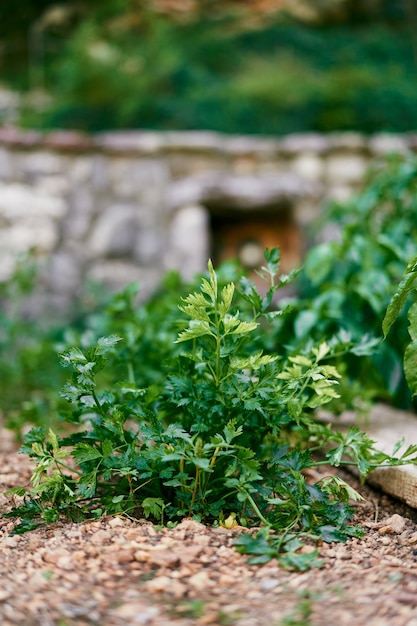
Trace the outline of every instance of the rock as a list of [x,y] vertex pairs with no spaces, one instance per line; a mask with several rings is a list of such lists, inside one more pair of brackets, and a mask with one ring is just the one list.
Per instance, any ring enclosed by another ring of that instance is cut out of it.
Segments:
[[188,580],[188,584],[192,586],[195,590],[204,590],[214,585],[213,581],[205,570],[202,570],[191,576]]
[[404,529],[407,522],[407,519],[397,514],[396,513],[383,522],[384,525],[379,528],[378,533],[379,535],[394,534],[398,534],[402,533]]
[[112,614],[116,617],[123,619],[123,623],[128,624],[148,624],[153,622],[158,617],[160,612],[158,608],[154,606],[149,606],[144,603],[139,602],[128,602],[113,610]]
[[280,581],[274,578],[264,578],[260,580],[260,588],[264,591],[269,591],[276,588],[280,583]]
[[125,520],[122,518],[118,516],[112,518],[108,521],[108,525],[112,528],[118,527],[122,527],[126,525]]
[[13,536],[8,536],[2,542],[4,546],[11,548],[15,548],[17,545],[18,544],[17,537]]
[[64,560],[70,558],[71,554],[67,549],[63,548],[58,550],[46,551],[43,555],[43,561],[56,565],[63,559],[62,563],[67,562]]
[[108,541],[111,537],[111,535],[110,531],[105,530],[101,529],[102,530],[98,530],[91,535],[90,542],[94,545],[102,545]]
[[158,576],[153,579],[148,581],[145,583],[146,589],[152,593],[158,593],[167,592],[172,581],[168,576]]

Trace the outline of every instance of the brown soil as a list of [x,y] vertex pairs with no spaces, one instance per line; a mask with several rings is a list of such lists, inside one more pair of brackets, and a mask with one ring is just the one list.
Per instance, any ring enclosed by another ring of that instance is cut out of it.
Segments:
[[[346,544],[323,544],[320,549],[324,566],[301,574],[283,571],[274,561],[262,566],[247,565],[246,557],[236,552],[233,542],[240,529],[209,528],[190,520],[185,520],[173,529],[157,530],[147,522],[118,517],[80,524],[57,524],[35,530],[22,536],[9,536],[15,522],[0,517],[0,625],[5,626],[67,626],[91,624],[110,626],[145,624],[149,625],[290,626],[417,626],[417,512],[366,486],[359,488],[351,476],[349,481],[360,490],[366,501],[357,506],[357,521],[366,526],[367,534],[363,540],[352,539]],[[27,483],[32,470],[28,458],[17,454],[8,435],[3,431],[0,446],[0,505],[4,512],[11,504],[2,492],[9,487]]]

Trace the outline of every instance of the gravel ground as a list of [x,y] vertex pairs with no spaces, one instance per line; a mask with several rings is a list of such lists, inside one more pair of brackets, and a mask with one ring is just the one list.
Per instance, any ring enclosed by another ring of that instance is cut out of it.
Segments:
[[[352,476],[348,478],[367,500],[356,506],[356,520],[368,530],[364,539],[353,539],[344,544],[323,544],[320,549],[324,564],[322,568],[294,574],[283,570],[273,561],[263,566],[248,565],[245,556],[238,554],[232,544],[241,529],[208,528],[191,520],[185,520],[175,528],[158,530],[147,521],[116,517],[80,524],[56,524],[32,531],[22,536],[9,536],[15,522],[0,516],[0,625],[5,626],[66,626],[94,624],[101,626],[157,625],[282,626],[417,626],[417,512],[367,486],[358,486]],[[31,471],[30,459],[16,453],[9,434],[2,431],[0,450],[0,511],[5,511],[11,504],[3,492],[9,487],[28,483]]]

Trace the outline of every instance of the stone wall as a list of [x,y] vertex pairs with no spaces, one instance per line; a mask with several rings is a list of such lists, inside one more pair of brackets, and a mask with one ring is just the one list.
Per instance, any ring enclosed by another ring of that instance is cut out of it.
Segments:
[[209,132],[116,132],[87,136],[69,132],[41,133],[4,128],[0,132],[0,280],[6,279],[13,270],[17,253],[31,250],[45,262],[38,292],[38,307],[47,302],[62,308],[78,293],[87,280],[99,281],[114,291],[132,281],[140,281],[144,299],[153,290],[168,269],[177,269],[187,278],[206,267],[208,256],[220,259],[242,252],[242,258],[255,265],[254,245],[277,242],[285,251],[283,264],[289,268],[300,260],[306,245],[306,226],[319,212],[327,198],[345,199],[360,186],[369,163],[376,156],[390,152],[417,149],[417,135],[380,135],[367,138],[351,133],[332,135],[293,135],[278,139],[223,135]]

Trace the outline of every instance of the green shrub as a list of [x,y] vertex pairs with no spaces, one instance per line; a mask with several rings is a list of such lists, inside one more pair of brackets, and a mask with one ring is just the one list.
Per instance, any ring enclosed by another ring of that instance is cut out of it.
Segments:
[[[345,402],[351,394],[352,405],[358,409],[365,395],[369,399],[386,401],[401,408],[411,408],[412,400],[405,378],[402,364],[405,347],[408,343],[407,322],[408,304],[399,315],[387,340],[382,342],[382,322],[387,307],[409,259],[417,253],[417,160],[413,155],[393,156],[375,163],[363,191],[347,202],[331,204],[318,225],[317,230],[332,223],[341,230],[338,240],[313,246],[306,256],[304,268],[301,274],[297,299],[292,302],[292,314],[285,319],[277,330],[277,344],[286,334],[293,350],[298,351],[300,346],[325,338],[334,347],[339,344],[342,356],[333,363],[346,375],[342,395]],[[347,356],[345,350],[351,341],[356,345]]]
[[[328,541],[343,541],[362,532],[347,524],[351,516],[348,500],[361,497],[340,478],[331,476],[309,485],[303,472],[321,464],[337,465],[355,463],[364,477],[375,466],[413,462],[417,447],[411,446],[395,459],[374,449],[369,438],[354,427],[345,436],[316,421],[314,411],[338,396],[339,371],[326,361],[332,357],[332,347],[323,341],[285,358],[259,350],[263,330],[259,323],[272,323],[288,312],[284,309],[270,310],[274,294],[295,276],[278,277],[279,250],[266,251],[262,273],[270,288],[263,298],[246,279],[244,293],[239,296],[233,281],[220,288],[217,275],[209,261],[208,274],[202,278],[200,288],[180,300],[179,333],[163,370],[165,375],[147,387],[138,386],[131,362],[136,341],[131,333],[130,316],[125,317],[121,335],[133,342],[126,354],[121,336],[101,337],[92,344],[72,347],[61,354],[62,363],[73,372],[61,395],[71,404],[67,421],[77,427],[74,433],[60,438],[48,428],[33,428],[26,436],[22,450],[37,461],[32,480],[33,488],[24,504],[10,513],[23,519],[16,532],[31,529],[43,521],[56,521],[62,515],[76,520],[116,513],[143,515],[161,523],[192,516],[209,523],[265,525],[257,537],[243,535],[237,543],[240,551],[256,555],[252,562],[263,563],[276,556],[284,566],[300,570],[319,564],[316,553],[300,554],[304,538]],[[17,488],[12,493],[25,493]],[[146,361],[137,368],[146,368]]]
[[[276,556],[283,565],[299,570],[318,564],[315,553],[305,555],[298,550],[306,538],[337,542],[361,531],[348,525],[352,514],[347,501],[359,496],[337,476],[323,478],[314,484],[307,483],[305,471],[320,465],[355,464],[363,477],[376,466],[416,463],[417,446],[411,445],[398,455],[402,442],[394,447],[395,458],[376,450],[367,436],[355,427],[343,435],[317,420],[317,410],[325,406],[335,412],[349,405],[360,409],[364,401],[386,400],[410,408],[415,386],[417,210],[417,158],[405,155],[376,164],[366,189],[349,203],[331,205],[323,223],[335,220],[340,227],[340,240],[312,247],[304,267],[287,276],[279,275],[279,250],[265,250],[265,264],[259,271],[267,286],[264,297],[234,263],[223,265],[217,273],[212,266],[191,285],[184,285],[175,272],[168,275],[159,292],[145,304],[137,306],[137,287],[130,285],[75,328],[67,328],[61,339],[61,363],[72,372],[58,402],[57,379],[37,383],[50,404],[44,418],[58,414],[65,427],[58,434],[42,422],[25,435],[23,449],[37,464],[24,505],[11,511],[23,520],[16,533],[65,517],[78,520],[116,513],[143,516],[161,523],[175,523],[184,516],[192,516],[211,524],[264,526],[257,536],[243,535],[238,542],[239,549],[262,563]],[[278,298],[280,288],[298,280],[299,297],[288,300]],[[8,350],[25,345],[25,337],[17,327]],[[22,367],[9,375],[17,383],[26,373]],[[18,488],[11,493],[26,493]]]
[[[78,128],[92,131],[115,128],[208,129],[230,133],[279,134],[307,131],[359,130],[366,133],[413,130],[417,124],[417,93],[410,78],[416,70],[410,31],[405,19],[394,23],[383,17],[354,25],[312,26],[284,20],[280,14],[254,27],[240,13],[208,11],[202,15],[182,21],[175,21],[154,12],[109,1],[89,11],[85,18],[66,39],[51,38],[54,53],[46,54],[46,89],[52,94],[52,106],[38,117],[31,106],[24,114],[22,123],[50,128]],[[52,33],[44,32],[45,48]]]

